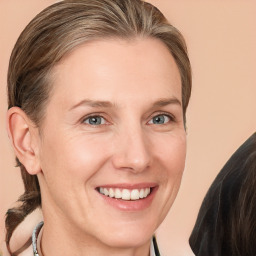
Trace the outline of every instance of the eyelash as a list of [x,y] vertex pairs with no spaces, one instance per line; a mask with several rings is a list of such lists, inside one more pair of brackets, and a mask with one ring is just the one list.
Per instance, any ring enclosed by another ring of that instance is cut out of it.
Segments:
[[[95,114],[97,113],[84,117],[82,120],[82,123],[85,124],[92,126],[107,125],[108,125],[109,122],[107,121],[105,117],[104,117],[100,114]],[[105,120],[106,123],[102,124],[97,124],[95,125],[87,123],[85,122],[91,118],[99,118],[99,117]]]
[[[154,119],[155,118],[159,116],[164,116],[168,118],[169,119],[168,122],[161,124],[162,125],[166,125],[171,122],[175,122],[175,117],[169,113],[163,112],[158,112],[160,113],[156,113],[151,117],[149,122],[148,123]],[[160,125],[158,124],[150,123],[154,125]]]
[[[100,114],[94,113],[96,114],[92,114],[83,118],[81,122],[81,123],[86,124],[92,126],[93,126],[108,125],[109,123],[105,117]],[[151,116],[150,121],[147,122],[148,125],[149,123],[149,122],[153,120],[153,118],[160,116],[165,116],[169,119],[168,122],[161,124],[161,125],[165,125],[171,122],[175,122],[175,117],[169,113],[161,112],[157,113],[155,113],[155,114]],[[100,118],[104,119],[106,123],[102,124],[97,124],[96,125],[90,124],[85,122],[91,118]],[[159,124],[150,123],[150,125],[152,124],[156,125],[160,125]]]

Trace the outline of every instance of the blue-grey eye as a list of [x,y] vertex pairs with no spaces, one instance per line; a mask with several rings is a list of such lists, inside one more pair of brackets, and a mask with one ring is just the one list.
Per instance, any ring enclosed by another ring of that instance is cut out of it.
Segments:
[[86,118],[84,121],[84,123],[91,125],[98,125],[105,124],[106,122],[104,118],[100,116],[93,116]]
[[162,114],[160,115],[155,116],[150,120],[149,124],[164,124],[170,121],[170,117],[169,117],[166,115]]

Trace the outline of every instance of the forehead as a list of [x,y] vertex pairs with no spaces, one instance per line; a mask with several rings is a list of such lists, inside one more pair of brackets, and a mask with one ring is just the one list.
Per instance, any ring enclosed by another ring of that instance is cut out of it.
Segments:
[[137,38],[132,40],[112,39],[88,42],[80,46],[67,55],[62,60],[54,69],[53,92],[52,97],[63,101],[62,104],[74,104],[84,98],[90,98],[98,100],[106,100],[118,102],[130,98],[130,100],[144,100],[145,98],[164,98],[173,96],[181,100],[181,81],[178,68],[171,54],[166,46],[159,39],[145,38]]

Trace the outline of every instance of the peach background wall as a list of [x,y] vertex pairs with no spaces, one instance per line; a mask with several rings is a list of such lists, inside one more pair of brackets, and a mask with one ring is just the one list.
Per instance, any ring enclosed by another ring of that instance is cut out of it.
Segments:
[[[218,172],[237,147],[256,130],[256,74],[256,0],[192,0],[150,0],[165,14],[171,23],[181,30],[187,42],[193,70],[193,88],[192,97],[188,113],[188,145],[187,162],[182,185],[177,199],[167,218],[158,230],[158,239],[163,256],[173,255],[178,256],[186,256],[191,255],[187,241],[195,221],[196,216],[202,200],[210,184]],[[14,168],[14,156],[8,140],[5,128],[6,96],[6,76],[9,57],[13,46],[19,34],[28,22],[43,8],[57,1],[49,0],[0,0],[0,237],[2,241],[4,215],[6,211],[23,191],[20,175],[18,169]]]

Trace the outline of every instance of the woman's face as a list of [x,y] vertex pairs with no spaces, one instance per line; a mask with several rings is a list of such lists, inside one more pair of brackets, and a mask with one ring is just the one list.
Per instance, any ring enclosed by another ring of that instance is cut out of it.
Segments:
[[38,157],[41,168],[39,175],[42,197],[44,217],[46,221],[45,229],[51,225],[55,228],[64,227],[71,236],[99,242],[109,246],[122,247],[137,246],[147,243],[168,212],[178,192],[184,167],[186,148],[186,135],[184,129],[181,96],[181,82],[178,69],[173,58],[164,44],[155,39],[143,38],[130,41],[119,40],[115,39],[88,43],[76,49],[62,60],[54,69],[53,82],[53,90],[48,103],[39,138],[39,150]]

